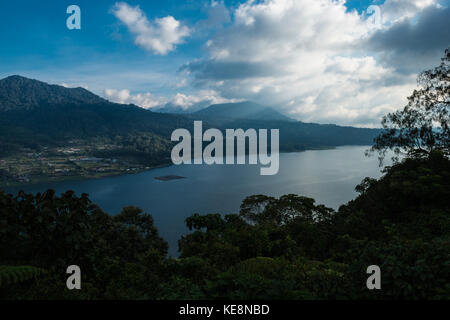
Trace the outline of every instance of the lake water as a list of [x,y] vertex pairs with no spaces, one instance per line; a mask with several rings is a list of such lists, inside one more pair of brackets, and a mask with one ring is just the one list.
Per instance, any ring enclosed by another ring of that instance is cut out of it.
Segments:
[[[119,213],[122,207],[133,205],[140,207],[145,211],[152,214],[161,236],[169,242],[171,255],[176,256],[178,251],[177,240],[188,231],[184,223],[184,219],[195,213],[203,214],[212,213],[238,213],[241,202],[248,195],[263,194],[278,197],[285,194],[298,194],[314,198],[319,203],[336,209],[341,205],[355,198],[357,194],[353,189],[365,177],[379,178],[381,175],[377,157],[366,158],[364,152],[368,147],[345,146],[330,150],[310,151],[280,154],[280,165],[279,174],[272,176],[260,176],[260,165],[187,165],[166,167],[137,174],[91,180],[51,183],[19,188],[29,192],[41,192],[51,188],[61,193],[71,189],[79,195],[83,192],[89,194],[92,201],[96,203],[105,211],[111,214]],[[168,175],[182,176],[187,179],[165,181],[159,181],[154,178]],[[18,188],[9,188],[7,192],[17,193]]]

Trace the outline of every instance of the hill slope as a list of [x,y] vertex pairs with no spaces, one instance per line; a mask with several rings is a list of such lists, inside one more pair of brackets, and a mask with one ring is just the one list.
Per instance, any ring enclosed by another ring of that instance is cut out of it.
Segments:
[[0,80],[0,111],[19,110],[23,109],[27,110],[31,110],[41,106],[42,104],[53,105],[60,105],[69,104],[73,105],[92,104],[107,103],[107,101],[82,88],[75,88],[71,89],[56,85],[50,85],[43,82],[15,75]]
[[188,126],[191,122],[184,118],[173,115],[155,113],[138,107],[134,105],[124,105],[109,102],[82,88],[67,88],[17,76],[13,76],[0,80],[0,128],[18,131],[25,131],[47,136],[50,140],[61,141],[73,138],[86,138],[105,135],[109,136],[119,134],[143,131],[161,135],[168,136],[174,127]]
[[[124,173],[131,169],[142,170],[147,167],[170,163],[170,155],[171,145],[170,136],[174,128],[188,127],[193,123],[186,118],[174,115],[155,113],[133,105],[123,105],[109,102],[82,88],[66,88],[16,76],[0,80],[0,158],[6,159],[0,165],[0,182],[43,181],[62,178],[67,176],[76,177],[96,177],[100,175],[110,175]],[[108,163],[99,163],[92,165],[70,161],[82,158],[116,159],[114,164]]]

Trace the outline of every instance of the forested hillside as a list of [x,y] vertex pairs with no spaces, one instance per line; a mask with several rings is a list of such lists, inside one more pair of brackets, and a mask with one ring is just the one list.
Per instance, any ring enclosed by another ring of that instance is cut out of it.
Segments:
[[[358,198],[341,207],[337,212],[316,203],[312,199],[296,195],[287,195],[278,199],[262,195],[249,197],[243,201],[240,213],[229,215],[212,214],[204,216],[194,215],[185,221],[192,232],[179,240],[180,258],[166,258],[167,243],[159,236],[151,215],[133,207],[125,208],[118,216],[111,216],[89,201],[88,195],[76,196],[71,191],[59,197],[52,191],[35,195],[19,194],[15,196],[0,193],[0,256],[2,264],[10,266],[0,268],[0,298],[9,299],[298,299],[450,299],[450,203],[450,161],[439,153],[435,153],[427,160],[407,160],[388,169],[380,180],[363,181],[357,188],[361,194]],[[83,267],[83,290],[68,291],[65,285],[65,268],[74,263]],[[379,265],[382,271],[382,290],[368,291],[366,285],[366,268],[370,265]],[[28,266],[27,272],[20,277],[12,275],[19,266]]]
[[[39,151],[46,146],[65,146],[72,140],[82,140],[89,141],[100,138],[107,142],[115,142],[117,137],[132,135],[138,137],[143,134],[151,134],[169,142],[171,134],[177,128],[193,129],[193,120],[205,120],[205,127],[234,128],[279,128],[281,132],[281,150],[302,150],[306,148],[325,147],[347,144],[371,144],[379,131],[375,130],[314,125],[292,121],[280,114],[277,121],[267,119],[262,116],[268,112],[268,108],[255,109],[254,104],[248,104],[240,109],[250,108],[245,112],[235,107],[227,111],[221,111],[229,114],[230,119],[240,119],[240,122],[225,123],[220,116],[209,116],[207,110],[197,115],[185,116],[152,112],[133,105],[123,105],[109,102],[82,88],[65,88],[17,76],[13,76],[0,80],[0,155],[4,156],[15,152],[24,147]],[[252,117],[256,109],[262,112],[261,119]]]

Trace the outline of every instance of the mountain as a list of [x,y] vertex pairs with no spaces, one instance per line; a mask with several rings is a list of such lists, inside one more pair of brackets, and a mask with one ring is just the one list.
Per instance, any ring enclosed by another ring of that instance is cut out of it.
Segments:
[[75,88],[71,89],[56,85],[49,85],[43,82],[15,75],[6,78],[0,81],[0,111],[17,110],[31,110],[44,104],[51,105],[60,105],[69,104],[74,105],[107,103],[108,102],[85,89],[81,88]]
[[204,120],[221,120],[225,121],[240,120],[244,119],[249,120],[267,120],[290,121],[294,121],[294,120],[269,107],[267,107],[248,101],[244,101],[246,102],[218,104],[212,105],[202,110],[192,113],[191,117]]
[[209,105],[207,102],[203,103],[199,103],[187,109],[175,104],[171,102],[167,103],[162,106],[153,108],[152,111],[160,113],[177,114],[182,114],[184,115],[193,113],[208,107]]
[[264,120],[249,120],[244,119],[240,120],[236,120],[223,123],[218,122],[213,124],[222,129],[229,128],[241,128],[245,130],[252,128],[257,129],[279,129],[280,137],[280,151],[285,152],[290,152],[301,151],[311,149],[318,149],[329,148],[347,145],[372,145],[374,138],[380,134],[381,129],[360,128],[340,126],[332,124],[328,124],[306,123],[298,121]]
[[220,104],[213,105],[205,109],[186,115],[194,120],[202,120],[210,126],[224,130],[228,128],[257,129],[279,129],[280,133],[280,150],[286,152],[320,148],[326,148],[347,145],[371,145],[375,137],[380,133],[380,129],[359,128],[339,126],[331,124],[327,124],[305,123],[300,121],[296,121],[282,114],[271,108],[247,101],[248,102]]
[[110,102],[82,88],[67,88],[17,76],[13,76],[0,80],[0,157],[10,157],[16,154],[23,154],[32,150],[39,152],[46,150],[46,154],[56,154],[52,151],[60,148],[75,147],[92,156],[121,159],[130,163],[141,163],[145,165],[157,165],[170,162],[170,153],[171,145],[170,136],[174,128],[187,128],[192,125],[192,121],[181,116],[155,113],[133,105],[123,105]]
[[56,139],[83,138],[104,135],[109,135],[140,131],[147,131],[166,136],[170,134],[175,126],[186,126],[191,123],[187,119],[174,115],[154,113],[134,105],[124,105],[110,102],[82,88],[67,88],[56,85],[52,85],[18,76],[11,76],[0,81],[0,127],[18,127],[38,133],[47,135]]
[[193,129],[193,120],[204,120],[203,129],[214,128],[224,129],[231,128],[280,129],[280,151],[296,151],[308,149],[331,147],[342,145],[370,145],[381,130],[376,129],[368,129],[304,123],[290,119],[273,109],[249,102],[218,104],[188,115],[165,114],[146,110],[137,106],[112,103],[82,88],[67,88],[17,76],[13,76],[0,80],[0,156],[9,156],[25,148],[37,150],[47,147],[67,146],[72,141],[78,141],[79,145],[92,146],[100,150],[117,148],[116,152],[123,155],[127,153],[138,154],[153,163],[158,163],[162,158],[166,162],[170,160],[171,143],[170,138],[173,131],[179,128]]

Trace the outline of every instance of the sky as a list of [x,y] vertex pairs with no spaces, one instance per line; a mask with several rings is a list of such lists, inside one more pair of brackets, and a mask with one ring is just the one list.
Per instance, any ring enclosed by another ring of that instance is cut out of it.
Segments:
[[[16,74],[67,87],[83,87],[114,102],[131,103],[153,110],[166,107],[187,111],[205,107],[211,104],[249,100],[275,108],[300,121],[379,128],[382,115],[403,107],[417,85],[416,78],[420,72],[438,65],[446,47],[450,47],[450,0],[189,0],[137,0],[119,1],[93,0],[49,1],[16,0],[2,2],[0,13],[0,78]],[[81,11],[81,30],[68,30],[66,23],[69,5],[78,5]]]

